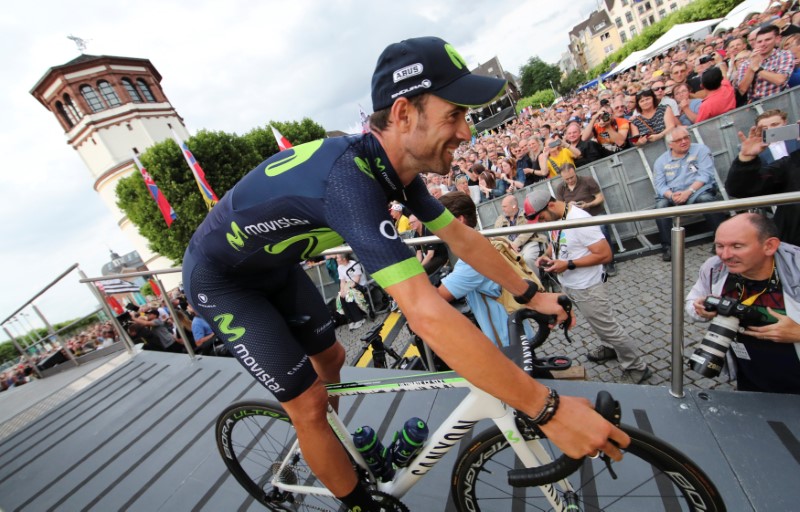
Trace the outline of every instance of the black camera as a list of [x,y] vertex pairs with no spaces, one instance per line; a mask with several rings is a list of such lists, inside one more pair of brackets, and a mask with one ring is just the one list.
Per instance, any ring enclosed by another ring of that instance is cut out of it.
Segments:
[[714,378],[719,375],[724,364],[726,354],[739,329],[740,325],[750,325],[754,323],[764,321],[764,315],[757,310],[734,299],[709,296],[704,302],[705,311],[716,311],[717,315],[712,319],[711,324],[703,339],[690,358],[689,362],[690,368],[705,377]]
[[609,122],[611,118],[610,114],[607,112],[603,112],[600,117],[601,121],[604,122]]
[[126,311],[116,316],[117,320],[123,328],[123,329],[127,329],[133,322],[130,311]]
[[705,64],[714,60],[714,57],[711,55],[703,55],[698,59],[699,64]]

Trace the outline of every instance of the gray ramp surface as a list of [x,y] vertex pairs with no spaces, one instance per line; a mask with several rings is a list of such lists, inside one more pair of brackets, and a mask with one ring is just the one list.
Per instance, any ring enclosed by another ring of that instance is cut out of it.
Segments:
[[[185,356],[143,352],[40,418],[0,442],[0,508],[4,511],[81,511],[85,510],[180,511],[262,510],[228,474],[214,443],[214,423],[218,414],[231,402],[246,399],[272,399],[233,359],[205,357],[192,361]],[[691,456],[715,481],[730,510],[797,510],[800,494],[800,397],[721,391],[692,391],[683,399],[672,398],[665,387],[561,381],[551,383],[560,393],[592,397],[601,389],[609,390],[623,405],[623,422],[652,432]],[[464,395],[464,389],[343,397],[340,409],[350,431],[362,425],[371,425],[386,440],[408,417],[419,416],[435,429]],[[450,473],[458,451],[457,446],[402,500],[413,510],[454,510],[448,496]],[[342,378],[348,381],[391,375],[383,370],[346,368]],[[485,421],[465,441],[490,424]]]

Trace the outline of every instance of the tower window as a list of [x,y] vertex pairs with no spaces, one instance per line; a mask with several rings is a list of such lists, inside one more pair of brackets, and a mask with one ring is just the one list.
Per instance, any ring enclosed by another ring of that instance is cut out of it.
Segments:
[[61,116],[62,120],[71,128],[75,125],[75,122],[71,115],[71,113],[67,111],[64,107],[63,103],[60,100],[55,103],[57,113]]
[[141,97],[131,81],[124,77],[121,81],[124,87],[128,93],[134,103],[141,103],[142,101]]
[[142,94],[147,102],[154,102],[156,101],[148,85],[143,79],[139,78],[136,82]]
[[75,123],[82,118],[82,113],[77,108],[71,98],[68,94],[64,94],[63,97],[65,110],[69,116]]
[[121,102],[116,92],[109,82],[102,80],[96,83],[99,90],[108,105],[111,107],[117,106],[121,104]]
[[88,85],[84,85],[80,87],[80,91],[82,95],[86,101],[93,112],[98,112],[104,109],[105,107],[100,98],[92,87]]

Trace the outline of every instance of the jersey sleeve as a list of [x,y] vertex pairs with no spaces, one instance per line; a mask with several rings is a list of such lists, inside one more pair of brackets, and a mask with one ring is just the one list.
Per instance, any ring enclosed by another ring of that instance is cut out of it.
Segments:
[[411,248],[402,242],[387,209],[388,201],[384,191],[371,175],[359,169],[353,162],[353,155],[348,151],[334,164],[334,168],[330,174],[324,203],[325,217],[329,226],[335,231],[350,245],[365,269],[380,286],[385,288],[420,274],[424,274],[424,270]]

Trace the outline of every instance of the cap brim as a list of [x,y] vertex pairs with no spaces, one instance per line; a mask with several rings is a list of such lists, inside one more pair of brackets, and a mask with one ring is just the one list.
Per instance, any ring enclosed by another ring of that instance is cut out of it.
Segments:
[[451,103],[462,106],[469,107],[476,107],[484,105],[490,102],[503,93],[507,85],[507,81],[502,79],[471,74],[465,74],[449,84],[431,93]]

